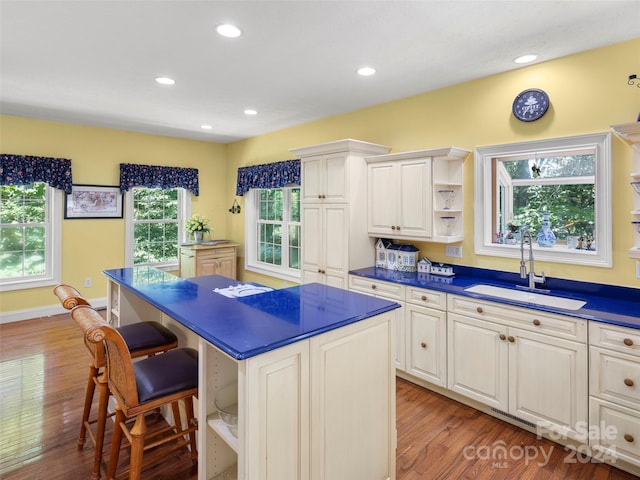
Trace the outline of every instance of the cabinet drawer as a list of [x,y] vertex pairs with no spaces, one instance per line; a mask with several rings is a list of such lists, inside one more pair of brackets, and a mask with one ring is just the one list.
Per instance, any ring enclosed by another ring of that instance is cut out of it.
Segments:
[[589,340],[591,345],[607,348],[623,353],[640,357],[640,330],[623,327],[592,321],[589,325]]
[[406,289],[406,302],[421,306],[425,306],[441,310],[446,310],[447,306],[447,297],[446,293],[414,287],[407,286]]
[[230,247],[228,248],[222,248],[203,250],[197,252],[197,258],[215,258],[225,256],[235,256],[235,247]]
[[590,402],[590,425],[599,426],[600,438],[591,439],[591,448],[609,450],[614,458],[618,458],[640,467],[640,414],[636,411],[591,397]]
[[453,295],[448,295],[448,311],[461,314],[469,317],[493,321],[531,331],[538,332],[562,338],[587,343],[587,320],[561,315],[552,314],[524,308],[515,307],[478,299]]
[[631,408],[640,408],[640,358],[606,350],[596,347],[590,347],[590,390],[591,394]]
[[397,284],[385,282],[363,277],[353,276],[349,276],[349,287],[351,290],[358,291],[365,293],[373,294],[390,299],[404,301],[404,286]]

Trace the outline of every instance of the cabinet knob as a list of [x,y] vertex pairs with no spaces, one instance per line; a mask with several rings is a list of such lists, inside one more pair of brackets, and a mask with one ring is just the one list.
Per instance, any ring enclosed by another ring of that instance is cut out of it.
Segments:
[[400,226],[396,226],[396,229],[399,230],[400,230]]
[[322,199],[322,195],[319,194],[318,197],[320,199]]
[[393,224],[391,227],[392,230],[395,230],[396,228]]
[[421,297],[422,301],[427,301],[427,297],[424,295]]
[[629,434],[625,434],[624,437],[625,441],[629,442],[630,443],[634,442],[634,438],[633,436]]
[[623,341],[626,346],[633,346],[634,343],[632,339],[628,338],[625,338]]
[[624,384],[629,387],[630,387],[634,386],[634,382],[633,380],[629,378],[625,378],[624,380]]
[[515,342],[515,338],[513,336],[509,336],[508,339],[509,342],[513,343]]
[[500,340],[504,341],[505,339],[506,341],[506,335],[502,334],[499,335]]
[[371,288],[375,290],[377,287],[377,286],[373,284],[372,283]]
[[478,313],[483,313],[483,311],[482,307],[477,307],[476,310]]
[[533,320],[533,325],[538,326],[542,325],[541,324],[540,320],[536,319]]
[[428,347],[427,346],[426,342],[421,342],[420,346],[424,349],[424,348]]

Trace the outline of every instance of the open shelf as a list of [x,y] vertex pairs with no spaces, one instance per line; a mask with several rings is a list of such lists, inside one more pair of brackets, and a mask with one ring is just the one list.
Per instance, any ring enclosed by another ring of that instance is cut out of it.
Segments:
[[223,420],[219,417],[217,413],[212,413],[207,418],[207,422],[208,426],[216,432],[221,439],[231,447],[231,449],[238,453],[239,444],[238,439],[235,435],[233,435]]

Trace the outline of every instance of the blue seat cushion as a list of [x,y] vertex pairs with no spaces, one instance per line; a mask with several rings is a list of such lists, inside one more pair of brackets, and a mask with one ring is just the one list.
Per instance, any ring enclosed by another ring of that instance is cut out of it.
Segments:
[[197,387],[198,381],[198,354],[196,350],[188,348],[179,348],[133,363],[139,400],[140,403],[181,391]]
[[159,323],[155,322],[138,322],[132,324],[123,326],[117,329],[119,331],[128,347],[130,352],[136,351],[168,344],[177,341],[176,335],[167,328]]

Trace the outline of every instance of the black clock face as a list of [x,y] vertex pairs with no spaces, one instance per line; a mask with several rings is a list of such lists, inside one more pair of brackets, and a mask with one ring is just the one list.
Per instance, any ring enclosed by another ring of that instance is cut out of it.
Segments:
[[542,117],[547,111],[549,107],[549,97],[544,91],[537,89],[528,89],[517,95],[513,103],[512,110],[515,117],[521,121],[528,122],[534,121]]

